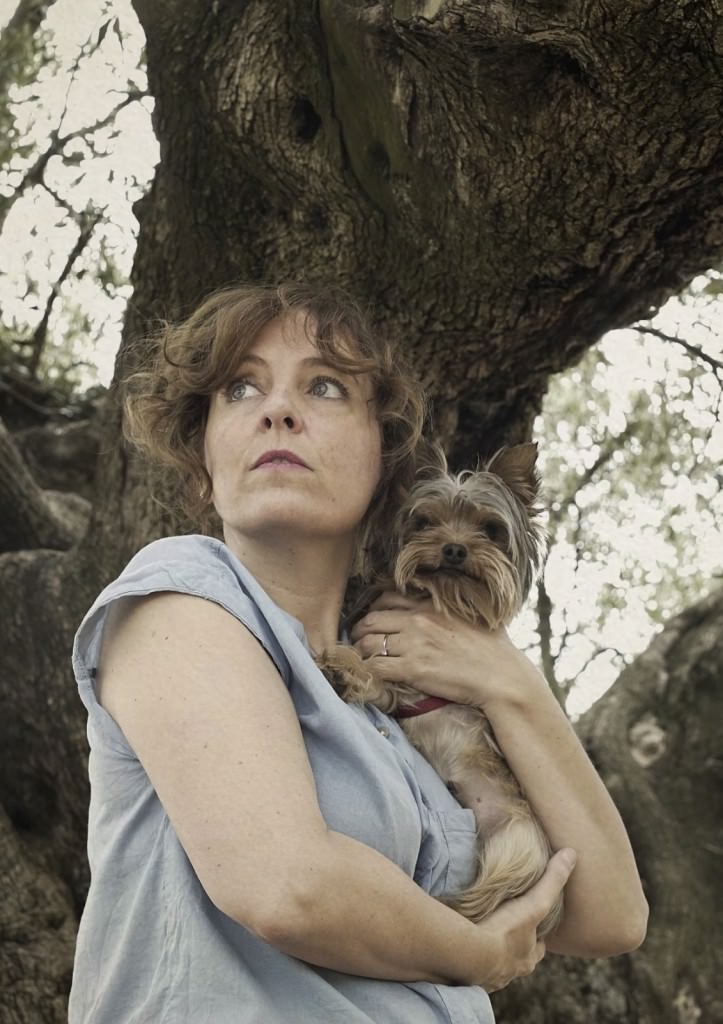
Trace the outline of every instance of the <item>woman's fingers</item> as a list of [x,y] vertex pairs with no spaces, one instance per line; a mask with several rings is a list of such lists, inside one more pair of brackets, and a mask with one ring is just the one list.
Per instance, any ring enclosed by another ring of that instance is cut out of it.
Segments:
[[404,659],[401,655],[400,645],[396,635],[390,634],[387,640],[387,655],[384,654],[384,636],[379,634],[371,634],[364,637],[353,645],[364,660],[374,659],[374,669],[385,679],[392,683],[400,683],[407,682],[409,677],[409,670]]
[[354,625],[350,632],[351,642],[357,642],[365,636],[398,633],[404,626],[409,624],[409,619],[405,621],[402,609],[387,609],[370,613]]
[[505,902],[479,925],[490,933],[491,941],[497,942],[501,950],[495,968],[484,984],[488,991],[496,991],[503,988],[515,978],[531,974],[546,954],[546,944],[537,938],[536,929],[558,898],[574,867],[577,853],[570,848],[564,848],[551,858],[541,879],[523,895]]
[[387,651],[385,656],[384,651],[384,634],[371,633],[364,636],[354,643],[354,647],[363,659],[375,657],[392,657],[394,656],[390,650],[391,645],[391,635],[388,635],[387,642]]
[[544,873],[537,883],[532,887],[523,896],[518,898],[520,902],[526,901],[533,921],[538,924],[542,921],[555,903],[567,882],[576,862],[577,856],[576,852],[570,848],[564,848],[553,855],[550,860]]

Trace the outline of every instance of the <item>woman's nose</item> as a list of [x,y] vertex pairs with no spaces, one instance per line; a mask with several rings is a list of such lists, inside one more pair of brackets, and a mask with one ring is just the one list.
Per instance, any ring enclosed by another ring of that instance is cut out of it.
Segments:
[[290,430],[298,430],[301,424],[301,418],[298,410],[295,406],[287,391],[269,394],[262,411],[263,424],[266,429],[281,425]]

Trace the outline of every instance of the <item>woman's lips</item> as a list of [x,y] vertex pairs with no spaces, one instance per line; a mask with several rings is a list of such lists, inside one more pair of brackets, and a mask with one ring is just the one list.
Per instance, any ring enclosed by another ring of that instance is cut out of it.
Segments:
[[259,457],[253,468],[261,468],[265,465],[273,464],[282,466],[297,465],[301,468],[308,468],[303,459],[294,452],[290,450],[279,449],[277,450],[270,450]]
[[300,463],[282,459],[276,459],[260,463],[256,468],[257,470],[284,469],[304,470],[308,468]]

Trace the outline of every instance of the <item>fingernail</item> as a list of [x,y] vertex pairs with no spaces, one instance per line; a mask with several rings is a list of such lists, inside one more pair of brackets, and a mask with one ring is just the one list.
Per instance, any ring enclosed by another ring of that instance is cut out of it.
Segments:
[[572,870],[577,862],[577,854],[575,850],[571,848],[567,848],[562,851],[562,858],[566,867]]

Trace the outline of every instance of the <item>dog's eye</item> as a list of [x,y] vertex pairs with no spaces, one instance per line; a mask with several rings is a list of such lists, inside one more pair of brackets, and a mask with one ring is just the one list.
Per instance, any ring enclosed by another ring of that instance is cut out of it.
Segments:
[[481,532],[486,535],[493,544],[503,547],[507,544],[507,532],[504,526],[495,522],[483,522],[480,527]]
[[430,521],[426,516],[418,515],[414,517],[413,523],[413,527],[415,531],[423,530],[431,525]]

